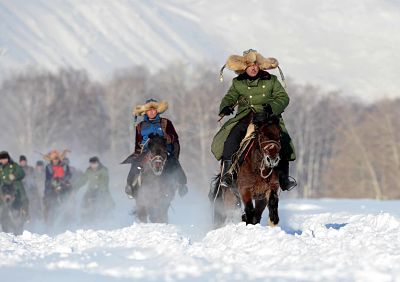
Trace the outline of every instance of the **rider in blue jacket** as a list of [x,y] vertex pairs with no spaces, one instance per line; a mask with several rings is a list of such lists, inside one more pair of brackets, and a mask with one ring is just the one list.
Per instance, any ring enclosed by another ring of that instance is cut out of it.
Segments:
[[186,194],[187,190],[187,178],[179,162],[180,147],[178,135],[171,121],[159,115],[163,113],[168,109],[168,105],[165,101],[159,102],[153,99],[148,99],[144,105],[137,106],[134,111],[134,115],[143,115],[143,121],[136,125],[135,151],[128,159],[131,164],[131,168],[127,180],[127,185],[125,191],[130,197],[135,197],[138,182],[137,180],[140,173],[140,169],[142,158],[147,150],[147,146],[150,135],[158,135],[165,138],[167,145],[168,152],[167,169],[174,171],[179,187],[180,196]]

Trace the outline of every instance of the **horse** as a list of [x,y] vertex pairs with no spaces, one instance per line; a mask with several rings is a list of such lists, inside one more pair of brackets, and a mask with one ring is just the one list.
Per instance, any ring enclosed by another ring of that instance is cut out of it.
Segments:
[[20,196],[12,184],[8,185],[6,184],[1,187],[0,195],[2,204],[0,206],[1,210],[0,217],[2,231],[8,233],[13,233],[16,235],[22,234],[23,228],[25,221],[25,219],[21,208],[22,204],[20,198]]
[[151,134],[147,144],[147,150],[141,154],[143,154],[141,158],[140,173],[136,195],[136,208],[135,213],[139,221],[145,223],[149,221],[155,223],[168,223],[168,210],[176,192],[176,185],[174,185],[174,181],[173,172],[170,172],[168,168],[168,156],[167,143],[165,138],[159,135]]
[[[276,169],[280,160],[280,129],[278,117],[263,114],[253,118],[253,123],[255,127],[254,136],[248,143],[244,151],[235,158],[234,165],[237,171],[234,174],[235,181],[230,189],[224,189],[219,186],[220,175],[218,175],[214,182],[214,190],[215,200],[214,217],[217,226],[223,224],[230,212],[237,210],[241,202],[244,207],[241,220],[249,224],[256,224],[260,223],[263,211],[268,205],[269,213],[269,226],[275,226],[279,223],[278,206],[279,201],[278,192],[280,187],[279,182],[279,173]],[[254,199],[255,205],[253,204]]]
[[48,228],[55,227],[56,223],[61,222],[65,223],[70,221],[72,216],[71,214],[73,207],[71,207],[72,187],[71,183],[67,180],[60,178],[56,178],[46,183],[47,189],[45,190],[44,203],[44,216],[45,222]]

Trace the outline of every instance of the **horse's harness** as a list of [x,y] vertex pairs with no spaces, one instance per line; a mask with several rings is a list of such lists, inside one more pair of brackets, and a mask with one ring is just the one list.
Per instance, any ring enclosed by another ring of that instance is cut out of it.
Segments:
[[[278,151],[282,148],[281,147],[280,143],[274,140],[271,140],[261,141],[260,135],[258,135],[258,144],[262,152],[262,158],[260,168],[260,176],[264,179],[268,178],[272,173],[274,168],[279,164],[280,158],[279,153],[277,157],[273,159],[268,153],[267,155],[263,152],[266,152],[271,145],[277,147]],[[269,173],[263,173],[268,169],[269,169]]]

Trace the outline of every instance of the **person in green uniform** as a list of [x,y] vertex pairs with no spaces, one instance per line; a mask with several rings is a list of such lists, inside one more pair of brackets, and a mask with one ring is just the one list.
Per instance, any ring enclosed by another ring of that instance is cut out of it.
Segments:
[[[3,190],[2,188],[6,186],[10,187],[11,185],[15,191],[15,200],[12,206],[13,208],[21,210],[24,217],[28,219],[29,203],[22,181],[25,176],[24,170],[16,163],[12,160],[8,152],[2,151],[0,154],[0,194]],[[2,204],[0,198],[0,205]]]
[[214,138],[212,145],[212,151],[217,160],[222,160],[221,175],[221,185],[227,187],[231,187],[233,179],[232,174],[228,172],[232,164],[232,155],[239,150],[240,143],[246,134],[248,126],[252,120],[253,114],[261,113],[267,111],[269,115],[277,116],[280,120],[281,134],[281,142],[282,148],[280,154],[281,159],[278,166],[280,185],[282,190],[290,190],[296,186],[296,182],[293,178],[289,177],[289,161],[294,161],[296,157],[294,147],[290,137],[286,129],[282,118],[282,114],[288,105],[290,99],[284,88],[275,75],[270,74],[267,70],[277,68],[279,62],[273,58],[265,58],[255,50],[251,49],[243,52],[243,56],[234,55],[229,57],[227,62],[221,70],[221,79],[222,77],[222,72],[225,67],[236,72],[239,75],[233,79],[232,84],[227,93],[223,98],[220,104],[219,113],[220,117],[231,115],[234,111],[235,106],[238,105],[236,115],[225,123]]
[[77,188],[87,185],[86,191],[83,197],[82,208],[82,220],[90,220],[96,217],[100,219],[104,216],[111,213],[115,206],[115,204],[109,190],[109,173],[107,168],[102,164],[97,156],[94,156],[89,159],[89,166],[81,177],[77,183]]

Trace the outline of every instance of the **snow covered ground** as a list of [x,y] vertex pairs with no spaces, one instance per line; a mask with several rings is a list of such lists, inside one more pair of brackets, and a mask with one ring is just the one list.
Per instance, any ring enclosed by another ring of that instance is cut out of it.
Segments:
[[177,199],[171,212],[171,224],[128,224],[128,219],[117,228],[109,230],[85,230],[67,231],[53,237],[26,232],[18,237],[0,232],[0,281],[130,281],[134,280],[153,281],[232,281],[236,280],[269,281],[400,281],[400,201],[347,200],[282,200],[280,205],[281,225],[275,228],[265,227],[265,220],[261,226],[246,226],[242,223],[229,225],[216,230],[210,230],[206,197],[193,194],[187,198]]

